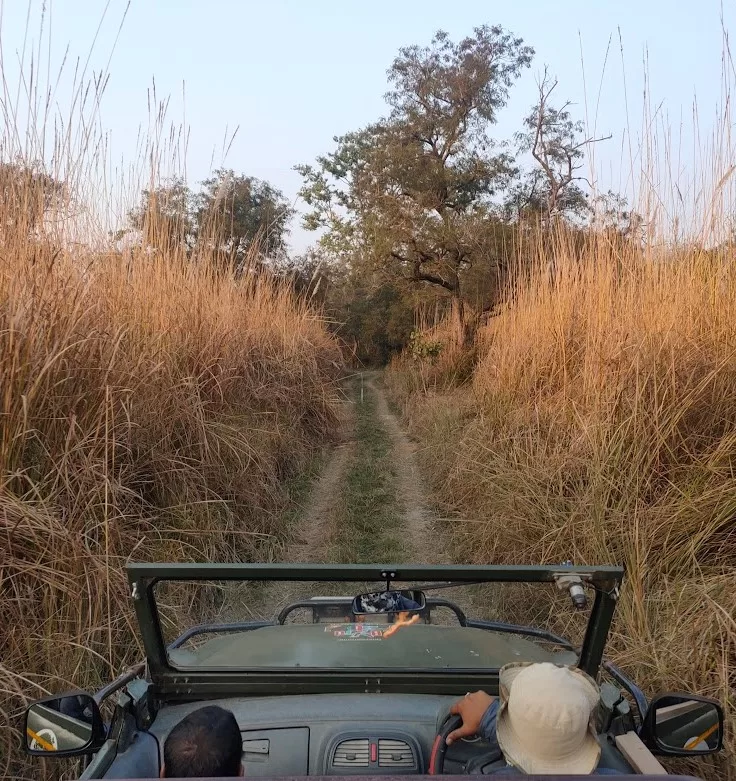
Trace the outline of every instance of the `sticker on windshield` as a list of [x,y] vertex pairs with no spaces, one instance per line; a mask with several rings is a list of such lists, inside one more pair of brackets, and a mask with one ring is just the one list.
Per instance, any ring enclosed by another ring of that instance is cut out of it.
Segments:
[[389,627],[367,624],[358,624],[351,623],[347,624],[338,624],[326,626],[324,631],[341,640],[379,640],[383,638],[384,631]]
[[390,637],[403,627],[413,625],[419,621],[419,616],[415,614],[410,617],[405,613],[401,613],[396,621],[389,625],[380,625],[356,623],[340,624],[332,624],[325,627],[325,631],[337,639],[344,640],[379,640]]

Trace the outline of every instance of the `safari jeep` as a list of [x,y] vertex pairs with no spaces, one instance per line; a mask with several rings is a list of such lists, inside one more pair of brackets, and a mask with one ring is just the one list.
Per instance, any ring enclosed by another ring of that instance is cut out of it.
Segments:
[[218,704],[233,711],[242,732],[244,775],[254,777],[456,775],[492,775],[508,766],[499,750],[477,737],[446,744],[446,736],[459,722],[448,714],[450,704],[469,691],[499,692],[499,668],[510,662],[548,662],[577,666],[601,683],[596,732],[602,750],[599,769],[640,777],[666,773],[656,756],[702,756],[722,749],[724,712],[718,702],[691,694],[663,693],[650,699],[619,669],[603,658],[624,572],[620,567],[527,566],[283,565],[245,564],[128,564],[130,591],[147,659],[94,694],[71,692],[37,701],[26,710],[24,733],[27,753],[48,757],[83,756],[81,779],[159,777],[163,743],[174,725],[202,704]]

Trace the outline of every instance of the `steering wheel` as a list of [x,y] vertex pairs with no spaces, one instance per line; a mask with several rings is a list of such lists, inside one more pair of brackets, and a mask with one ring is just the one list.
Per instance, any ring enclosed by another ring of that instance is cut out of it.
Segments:
[[449,734],[462,725],[462,718],[458,715],[449,714],[442,724],[433,744],[430,759],[428,775],[441,775],[444,771],[444,761],[447,748],[447,738]]
[[[444,762],[448,746],[447,741],[449,734],[460,727],[463,722],[459,715],[448,714],[443,722],[433,743],[428,771],[428,775],[442,775],[444,771]],[[470,758],[464,765],[464,773],[472,775],[482,773],[487,775],[506,768],[506,763],[500,748],[496,747],[495,751],[486,753]]]

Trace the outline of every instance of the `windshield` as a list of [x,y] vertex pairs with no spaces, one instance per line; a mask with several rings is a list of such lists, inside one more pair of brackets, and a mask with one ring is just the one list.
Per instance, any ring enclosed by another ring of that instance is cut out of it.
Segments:
[[[317,669],[372,668],[404,670],[438,669],[493,670],[509,662],[540,661],[575,664],[578,654],[551,640],[550,634],[562,635],[573,647],[581,646],[589,616],[590,592],[585,610],[575,609],[568,592],[548,583],[391,583],[391,589],[400,589],[417,598],[403,604],[417,609],[404,611],[356,613],[356,595],[386,591],[386,582],[193,581],[159,581],[154,587],[155,598],[170,665],[179,668],[218,669],[307,668]],[[518,632],[509,632],[509,625],[517,625]],[[358,604],[373,604],[365,599]]]

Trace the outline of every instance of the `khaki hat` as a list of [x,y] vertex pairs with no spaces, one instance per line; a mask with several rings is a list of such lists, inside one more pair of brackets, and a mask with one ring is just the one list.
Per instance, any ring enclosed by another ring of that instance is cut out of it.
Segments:
[[570,666],[562,666],[546,663],[512,663],[500,669],[500,701],[497,719],[497,741],[508,762],[529,774],[590,774],[597,767],[601,752],[595,729],[596,708],[600,697],[600,691],[595,681],[580,669]]

